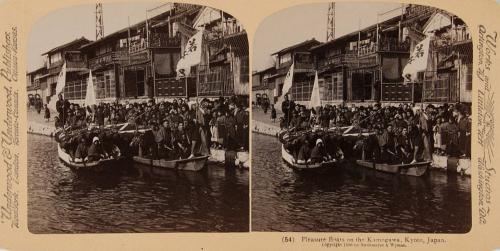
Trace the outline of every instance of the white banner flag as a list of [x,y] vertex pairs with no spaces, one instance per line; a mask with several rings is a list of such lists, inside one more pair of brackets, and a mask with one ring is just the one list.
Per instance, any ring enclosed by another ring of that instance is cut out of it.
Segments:
[[[286,96],[289,92],[291,88],[293,83],[294,68],[294,64],[293,62],[289,69],[285,78],[282,90],[282,94],[281,97],[280,95],[276,104],[279,104],[278,107],[282,107],[280,105],[284,100],[285,94]],[[291,95],[289,95],[289,99],[291,100]],[[276,90],[278,88],[277,86]]]
[[282,90],[282,96],[284,96],[288,93],[292,86],[293,81],[294,69],[294,62],[290,67],[285,78],[284,83]]
[[315,108],[321,106],[320,90],[319,86],[318,75],[317,70],[316,72],[313,87],[310,100],[309,103],[309,108]]
[[417,73],[426,70],[428,61],[429,51],[430,38],[428,35],[426,38],[416,45],[408,60],[406,66],[404,67],[402,76],[403,76],[405,83],[411,82],[415,82],[417,79]]
[[181,59],[178,61],[176,70],[177,72],[177,78],[189,76],[191,67],[195,65],[200,64],[201,60],[202,45],[203,35],[203,30],[200,30],[193,36],[189,39],[186,45]]
[[49,101],[48,107],[52,110],[56,110],[56,103],[58,99],[58,95],[63,93],[63,92],[65,86],[66,78],[66,63],[64,63],[58,76],[56,87],[56,91],[54,95],[50,98],[50,103]]
[[91,107],[97,103],[95,95],[95,90],[94,86],[92,73],[90,69],[89,76],[87,83],[86,93],[85,102],[85,106],[91,106]]

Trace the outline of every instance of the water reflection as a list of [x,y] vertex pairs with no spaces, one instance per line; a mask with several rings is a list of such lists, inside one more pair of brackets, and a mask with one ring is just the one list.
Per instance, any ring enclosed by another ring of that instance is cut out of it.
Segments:
[[94,173],[75,173],[65,166],[58,163],[56,144],[49,138],[43,136],[29,135],[28,180],[28,222],[29,230],[34,233],[78,233],[101,232],[211,232],[215,231],[228,232],[248,231],[248,214],[249,210],[248,193],[248,172],[243,170],[226,170],[221,166],[210,166],[201,172],[166,172],[161,175],[157,175],[142,169],[131,168],[130,164],[112,172]]
[[391,232],[446,233],[451,232],[460,233],[469,232],[471,224],[470,178],[436,172],[432,172],[424,177],[408,177],[382,173],[347,164],[340,170],[321,175],[297,173],[293,172],[281,159],[279,142],[275,138],[253,134],[253,144],[260,147],[254,149],[252,158],[252,231],[312,231],[357,232]]

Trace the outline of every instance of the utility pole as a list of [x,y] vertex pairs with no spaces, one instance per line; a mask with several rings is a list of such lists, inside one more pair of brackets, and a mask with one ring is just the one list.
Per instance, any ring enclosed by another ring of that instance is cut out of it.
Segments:
[[326,42],[333,40],[335,37],[335,3],[333,2],[329,4],[327,16],[327,31]]
[[103,14],[102,3],[96,3],[95,19],[96,27],[96,40],[100,39],[104,37],[104,31]]

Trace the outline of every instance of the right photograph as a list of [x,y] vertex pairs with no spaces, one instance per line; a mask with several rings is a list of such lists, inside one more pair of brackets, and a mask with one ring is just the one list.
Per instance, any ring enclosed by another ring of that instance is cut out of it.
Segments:
[[251,231],[320,232],[450,233],[468,233],[471,228],[471,150],[473,47],[468,25],[458,16],[445,10],[428,6],[394,3],[332,3],[300,5],[277,12],[262,21],[254,36],[252,84],[252,222]]

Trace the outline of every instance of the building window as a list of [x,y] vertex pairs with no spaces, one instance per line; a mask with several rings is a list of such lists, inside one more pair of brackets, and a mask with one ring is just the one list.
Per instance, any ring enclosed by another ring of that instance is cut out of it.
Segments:
[[322,100],[329,101],[339,101],[343,100],[343,84],[342,75],[341,71],[336,73],[330,74],[326,76],[325,75],[324,81],[322,84],[320,81],[320,90],[322,90]]
[[54,64],[61,61],[62,59],[61,53],[60,52],[52,55],[50,55],[50,63],[53,64]]
[[66,84],[64,88],[64,95],[65,99],[74,100],[78,100],[85,99],[86,94],[87,80],[88,79],[81,79],[83,80],[78,80],[70,81],[66,82]]
[[280,66],[291,61],[291,55],[290,53],[286,53],[288,54],[281,55],[279,59],[279,62]]
[[116,87],[115,80],[113,72],[113,70],[108,70],[101,73],[96,74],[94,77],[94,83],[96,94],[96,99],[115,98],[116,96]]
[[312,92],[313,84],[313,80],[303,79],[299,79],[301,80],[294,81],[292,85],[291,91],[293,99],[293,100],[298,101],[309,101]]

